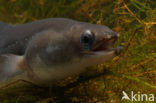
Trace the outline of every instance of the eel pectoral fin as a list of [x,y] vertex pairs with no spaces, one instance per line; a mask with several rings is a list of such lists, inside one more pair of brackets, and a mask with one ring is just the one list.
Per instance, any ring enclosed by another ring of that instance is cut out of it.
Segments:
[[23,56],[20,56],[12,54],[3,54],[5,55],[0,55],[0,82],[3,82],[11,78],[15,77],[15,76],[24,72],[25,71],[21,69],[21,65],[23,62]]

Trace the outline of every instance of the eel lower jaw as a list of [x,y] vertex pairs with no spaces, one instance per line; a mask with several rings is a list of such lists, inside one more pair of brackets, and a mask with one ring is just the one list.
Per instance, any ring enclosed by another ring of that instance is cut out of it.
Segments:
[[122,52],[123,48],[122,46],[118,46],[118,47],[108,49],[108,51],[114,51],[116,55],[118,55]]
[[110,53],[110,52],[116,54],[114,55],[118,55],[122,52],[123,48],[122,46],[117,46],[119,47],[112,48],[108,48],[103,50],[93,51],[93,54],[98,55],[96,54],[101,54],[99,55]]
[[107,48],[106,50],[106,48],[102,50],[94,51],[86,51],[80,52],[86,55],[87,56],[101,56],[99,55],[103,56],[101,55],[115,54],[116,56],[120,54],[122,52],[123,48],[122,46],[119,46],[115,48]]

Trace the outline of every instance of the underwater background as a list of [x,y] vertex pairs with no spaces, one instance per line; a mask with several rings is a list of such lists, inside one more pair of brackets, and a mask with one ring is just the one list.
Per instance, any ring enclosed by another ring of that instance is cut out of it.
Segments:
[[[113,59],[113,60],[103,64],[92,67],[88,67],[88,72],[82,74],[78,77],[70,77],[56,84],[56,86],[43,88],[25,82],[20,81],[10,86],[5,87],[0,89],[0,103],[133,103],[127,100],[120,101],[123,95],[121,91],[125,91],[129,94],[131,91],[149,94],[151,93],[156,95],[156,0],[0,0],[0,20],[12,24],[20,24],[24,23],[38,20],[46,18],[61,17],[70,18],[75,20],[89,22],[94,24],[105,25],[109,27],[115,31],[121,34],[119,39],[115,45],[120,45],[124,47],[124,51],[118,56]],[[145,101],[142,103],[146,103]]]

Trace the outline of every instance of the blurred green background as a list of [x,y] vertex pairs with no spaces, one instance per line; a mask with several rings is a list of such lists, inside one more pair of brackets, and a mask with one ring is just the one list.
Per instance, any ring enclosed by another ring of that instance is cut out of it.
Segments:
[[121,101],[122,95],[122,91],[125,91],[130,94],[131,91],[144,93],[149,94],[151,93],[156,95],[156,0],[0,0],[0,20],[12,24],[20,24],[24,23],[38,20],[46,18],[61,17],[69,18],[101,25],[105,25],[109,27],[115,31],[121,34],[121,36],[115,45],[122,45],[124,49],[120,56],[115,57],[112,61],[103,64],[88,68],[89,73],[83,73],[82,76],[73,78],[68,78],[60,83],[56,84],[60,86],[45,88],[39,88],[29,84],[30,83],[17,83],[16,85],[0,90],[0,103],[132,103],[126,100]]

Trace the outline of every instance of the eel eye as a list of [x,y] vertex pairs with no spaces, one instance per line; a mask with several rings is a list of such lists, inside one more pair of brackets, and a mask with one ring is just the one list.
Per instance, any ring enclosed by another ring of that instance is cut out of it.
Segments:
[[94,42],[95,38],[95,37],[94,33],[89,30],[85,30],[87,31],[83,32],[80,38],[80,42],[81,46],[83,49],[87,49],[87,50],[91,49],[92,46]]

